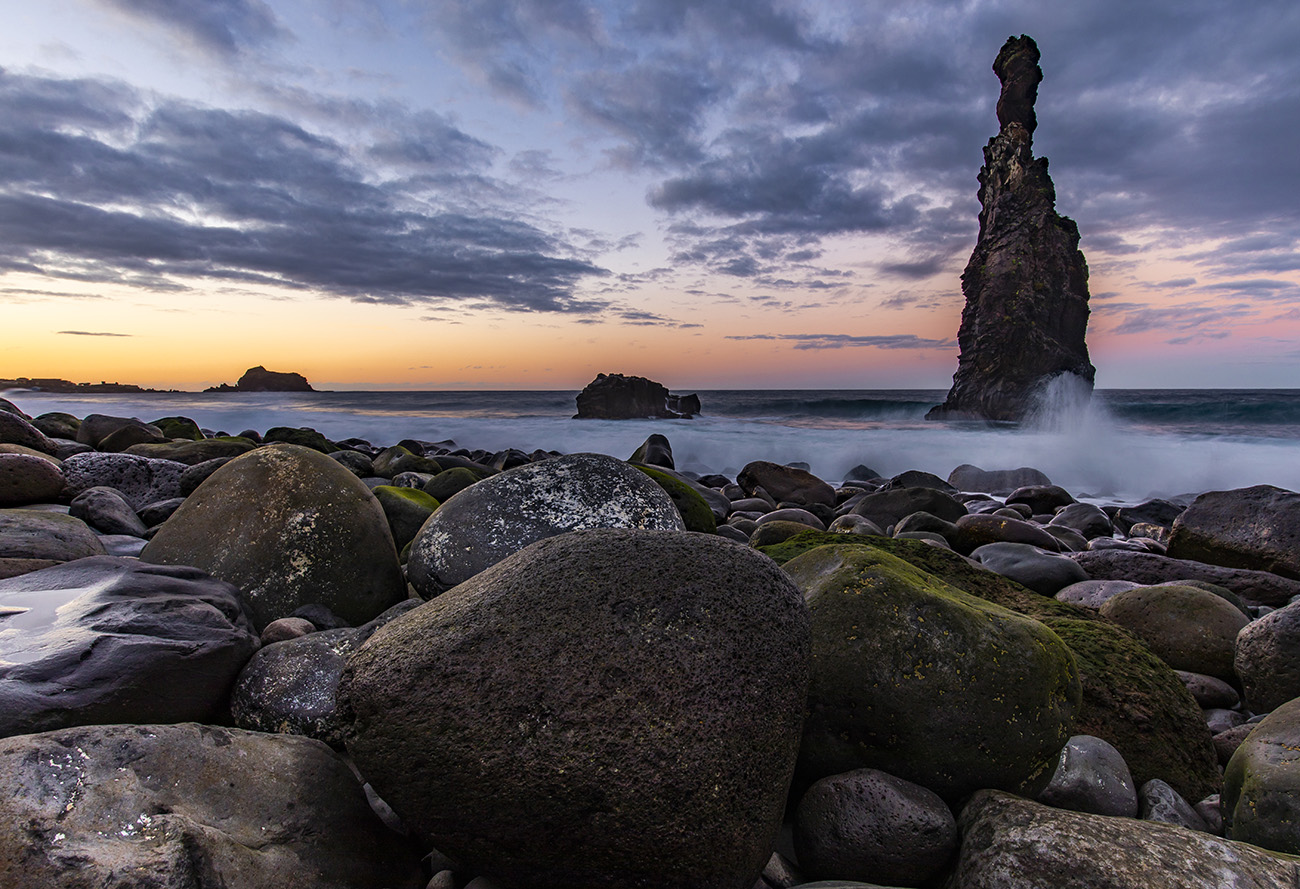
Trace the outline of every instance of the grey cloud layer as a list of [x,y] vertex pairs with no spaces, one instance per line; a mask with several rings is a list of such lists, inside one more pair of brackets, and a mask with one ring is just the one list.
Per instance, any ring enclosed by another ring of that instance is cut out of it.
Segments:
[[574,256],[573,246],[523,220],[519,207],[484,208],[478,201],[487,181],[481,168],[494,150],[427,111],[401,120],[406,132],[389,131],[366,152],[410,174],[379,182],[363,174],[346,147],[275,115],[197,107],[143,96],[122,84],[16,75],[0,70],[0,112],[7,124],[0,134],[0,267],[95,282],[127,281],[155,288],[182,288],[193,278],[280,286],[384,303],[477,299],[510,310],[595,311],[603,305],[574,297],[577,282],[604,271]]

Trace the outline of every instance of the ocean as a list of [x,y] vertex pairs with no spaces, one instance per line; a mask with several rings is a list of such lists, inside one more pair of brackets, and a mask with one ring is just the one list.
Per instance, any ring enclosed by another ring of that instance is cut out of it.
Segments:
[[699,391],[704,414],[691,420],[573,421],[576,391],[344,391],[305,393],[172,393],[73,395],[10,390],[1,394],[32,416],[51,411],[135,416],[147,421],[173,415],[189,416],[206,429],[230,433],[284,425],[313,427],[332,439],[358,437],[385,446],[409,438],[431,441],[451,440],[469,449],[540,448],[566,453],[593,451],[626,458],[653,432],[668,436],[679,469],[733,476],[749,461],[806,462],[813,473],[834,483],[860,463],[886,477],[914,468],[944,477],[964,462],[989,470],[1034,466],[1075,495],[1100,501],[1132,502],[1154,496],[1174,497],[1259,483],[1300,491],[1300,390],[1098,390],[1089,401],[1067,391],[1055,393],[1032,420],[1020,425],[925,421],[926,410],[944,400],[944,390],[749,390]]

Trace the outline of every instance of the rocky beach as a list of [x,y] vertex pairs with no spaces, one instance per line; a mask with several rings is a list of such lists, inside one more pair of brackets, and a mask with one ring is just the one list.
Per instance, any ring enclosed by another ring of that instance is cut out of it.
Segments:
[[1291,886],[1300,878],[1296,749],[1299,745],[1300,494],[1268,485],[1115,501],[1064,489],[1039,468],[953,462],[946,476],[916,468],[883,476],[864,464],[829,479],[794,461],[753,459],[729,474],[692,471],[674,459],[673,437],[693,423],[668,422],[625,453],[555,452],[526,441],[490,451],[448,440],[330,437],[300,425],[211,430],[180,414],[145,421],[111,414],[30,413],[0,401],[0,828],[0,886],[393,887],[699,887],[887,886],[1004,887]]

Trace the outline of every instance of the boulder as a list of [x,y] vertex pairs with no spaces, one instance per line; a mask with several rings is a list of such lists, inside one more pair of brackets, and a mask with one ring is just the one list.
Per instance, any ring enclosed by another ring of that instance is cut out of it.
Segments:
[[1019,488],[1032,485],[1051,485],[1050,479],[1039,470],[1027,467],[1008,470],[984,470],[970,464],[962,464],[954,469],[947,478],[948,483],[960,491],[1006,495]]
[[[1176,671],[1179,678],[1203,709],[1222,708],[1231,710],[1239,705],[1240,697],[1234,687],[1224,680],[1203,674],[1186,671]],[[1241,643],[1241,635],[1238,634],[1238,650]]]
[[[469,469],[462,467],[452,467],[433,476],[421,485],[420,489],[426,494],[441,503],[463,490],[475,484],[482,479],[480,475]],[[396,484],[397,477],[404,473],[399,473],[393,477]]]
[[96,486],[83,491],[74,498],[70,505],[69,515],[82,520],[99,533],[109,535],[128,535],[142,538],[147,532],[146,525],[116,489],[104,486]]
[[948,889],[1147,889],[1176,886],[1180,889],[1277,889],[1300,881],[1297,864],[1254,847],[1168,824],[1087,814],[1052,808],[1001,792],[982,790],[973,795],[957,819],[962,841],[956,869],[947,882]]
[[0,508],[57,500],[65,485],[65,480],[58,463],[34,454],[16,453],[0,453]]
[[986,568],[1023,585],[1045,596],[1052,596],[1069,585],[1089,579],[1083,569],[1067,556],[1025,543],[993,543],[978,547],[970,553],[970,557]]
[[1032,414],[1052,382],[1068,377],[1085,396],[1092,391],[1095,370],[1089,360],[1085,337],[1089,314],[1088,268],[1078,247],[1080,234],[1074,221],[1055,212],[1055,188],[1048,173],[1047,159],[1033,157],[1034,104],[1041,75],[1038,47],[1029,36],[1009,37],[992,66],[1002,85],[998,106],[999,133],[988,142],[979,176],[980,223],[977,243],[961,278],[966,302],[958,335],[960,353],[951,388],[944,403],[931,410],[926,418],[968,417],[1017,422]]
[[0,513],[0,559],[37,560],[63,562],[106,553],[103,545],[93,531],[81,520],[64,514],[20,509],[2,509]]
[[617,527],[653,530],[685,530],[684,522],[669,495],[645,474],[618,459],[598,454],[574,454],[518,467],[489,477],[450,498],[429,518],[413,542],[407,568],[410,582],[423,598],[433,597],[538,540],[574,530]]
[[672,471],[647,465],[634,464],[633,465],[648,476],[671,498],[681,517],[687,531],[714,534],[717,528],[717,516],[704,496],[693,485]]
[[415,488],[380,485],[371,489],[384,512],[396,547],[400,551],[415,538],[424,523],[439,507],[439,501],[424,491]]
[[815,548],[783,565],[805,595],[812,619],[814,671],[799,768],[805,782],[859,768],[875,768],[921,785],[952,801],[982,786],[1018,790],[1047,781],[1071,732],[1082,695],[1073,656],[1057,637],[1042,624],[971,595],[880,550],[852,543]]
[[1001,542],[1027,544],[1052,552],[1058,551],[1060,546],[1056,539],[1041,526],[1018,518],[994,514],[976,514],[960,516],[955,523],[958,532],[954,538],[955,549],[967,554],[984,545]]
[[1221,807],[1228,837],[1265,848],[1295,855],[1300,854],[1300,699],[1294,699],[1277,708],[1257,724],[1236,749],[1225,769]]
[[1174,669],[1206,674],[1230,681],[1235,679],[1233,667],[1234,648],[1237,634],[1250,621],[1228,601],[1212,593],[1194,586],[1168,584],[1142,587],[1119,593],[1102,604],[1100,614],[1129,630],[1144,640],[1158,656]]
[[951,495],[958,493],[957,489],[946,481],[938,476],[928,472],[917,470],[907,470],[888,479],[878,490],[884,491],[918,487],[938,490]]
[[1177,559],[1150,553],[1108,550],[1083,552],[1071,556],[1093,579],[1124,580],[1150,585],[1187,580],[1205,581],[1228,589],[1251,603],[1274,606],[1286,605],[1293,597],[1300,596],[1300,582],[1264,571],[1222,567],[1185,559]]
[[228,462],[211,475],[159,529],[140,555],[145,562],[195,566],[240,588],[259,630],[275,618],[289,616],[302,604],[321,603],[353,624],[364,623],[407,595],[385,513],[367,486],[324,453],[294,445],[266,445]]
[[1122,534],[1129,534],[1134,525],[1143,524],[1156,525],[1169,529],[1184,509],[1184,505],[1161,499],[1153,499],[1131,506],[1123,506],[1116,511],[1113,520],[1115,526]]
[[603,419],[612,420],[650,418],[672,419],[691,418],[702,409],[697,395],[672,395],[662,384],[642,377],[601,373],[579,393],[576,399],[577,411],[573,419]]
[[32,425],[48,438],[55,438],[75,441],[78,428],[81,422],[80,418],[65,412],[47,412],[36,417],[31,420]]
[[170,725],[80,727],[0,740],[0,885],[33,889],[100,889],[106,887],[197,889],[310,886],[314,889],[420,889],[424,884],[417,850],[387,828],[371,810],[361,786],[342,759],[317,741],[187,723]]
[[1160,779],[1152,779],[1139,788],[1140,816],[1144,821],[1153,821],[1177,825],[1193,830],[1208,831],[1208,826],[1206,822],[1189,803],[1168,784]]
[[640,445],[627,461],[634,464],[643,464],[662,468],[675,469],[671,445],[667,437],[657,433],[653,433]]
[[1077,502],[1074,497],[1062,487],[1054,485],[1029,485],[1015,490],[1007,497],[1005,502],[1009,507],[1020,503],[1029,508],[1031,515],[1054,514],[1056,510]]
[[1075,735],[1062,749],[1056,769],[1048,785],[1037,797],[1038,802],[1058,808],[1101,815],[1134,818],[1139,812],[1138,792],[1127,765],[1117,748],[1102,739],[1086,735]]
[[1130,581],[1120,580],[1089,580],[1077,582],[1061,589],[1055,594],[1055,598],[1060,601],[1078,605],[1097,612],[1105,601],[1118,593],[1136,588],[1141,585]]
[[944,867],[957,848],[958,838],[954,816],[942,799],[930,790],[877,770],[862,769],[818,780],[802,797],[794,815],[793,842],[802,871],[814,878],[847,880],[868,879],[909,886],[919,886]]
[[383,627],[350,656],[339,696],[348,723],[346,747],[375,789],[424,841],[498,883],[548,889],[635,887],[750,889],[772,851],[798,746],[809,673],[808,615],[797,590],[773,563],[745,546],[704,534],[601,529],[542,539]]
[[1210,492],[1198,496],[1173,524],[1167,555],[1172,558],[1194,560],[1227,567],[1267,571],[1293,579],[1300,579],[1300,494],[1268,485],[1259,485],[1235,490]]
[[1236,638],[1233,667],[1236,675],[1240,680],[1247,701],[1254,711],[1268,712],[1295,698],[1300,697],[1300,601],[1267,614],[1243,627]]
[[282,443],[295,445],[312,449],[327,455],[340,449],[338,445],[330,440],[313,428],[307,427],[273,427],[265,433],[262,440],[264,444]]
[[259,644],[235,588],[193,568],[146,565],[132,559],[98,555],[0,581],[0,737],[78,725],[215,720],[224,710],[232,682]]
[[182,463],[136,455],[89,452],[70,456],[62,462],[69,495],[74,497],[90,487],[105,486],[115,488],[135,510],[150,503],[182,495],[180,481],[181,475],[188,467]]
[[55,444],[22,415],[0,409],[0,443],[15,444],[48,454],[54,454],[57,449]]
[[124,450],[128,445],[148,441],[156,442],[166,440],[161,430],[139,419],[98,414],[89,415],[82,419],[77,429],[76,442],[101,450],[101,444],[111,436],[120,433],[117,440],[122,445],[116,450]]
[[192,466],[217,458],[231,458],[253,450],[257,445],[247,438],[226,436],[200,440],[172,441],[157,443],[142,443],[133,445],[125,449],[125,453],[158,459],[164,459]]
[[1113,536],[1114,529],[1110,519],[1100,507],[1089,503],[1073,503],[1062,507],[1052,518],[1050,524],[1054,526],[1063,526],[1077,531],[1088,540]]
[[865,494],[851,512],[869,519],[882,528],[888,528],[914,512],[926,512],[950,522],[955,522],[962,516],[967,514],[966,508],[951,496],[943,492],[928,488],[904,488]]
[[748,495],[753,496],[756,489],[761,488],[778,502],[787,502],[798,505],[822,504],[833,507],[836,501],[834,488],[806,470],[764,461],[754,461],[747,464],[737,476],[737,482]]

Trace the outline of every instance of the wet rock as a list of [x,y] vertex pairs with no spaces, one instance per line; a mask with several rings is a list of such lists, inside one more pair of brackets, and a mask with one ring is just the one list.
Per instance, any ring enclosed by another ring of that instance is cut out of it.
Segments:
[[751,887],[771,853],[798,744],[809,668],[807,615],[800,594],[773,563],[743,545],[704,535],[636,530],[593,530],[542,539],[384,627],[350,657],[339,697],[350,720],[346,747],[376,790],[420,837],[474,871],[504,884],[537,887]]
[[948,478],[948,483],[960,491],[979,492],[1002,495],[1006,495],[1019,488],[1032,485],[1051,485],[1050,479],[1039,470],[1027,467],[1008,470],[984,470],[970,464],[962,464],[954,469]]
[[1001,542],[1028,544],[1053,553],[1060,548],[1058,541],[1040,525],[1017,518],[992,514],[965,515],[956,520],[957,534],[954,539],[956,550],[967,554],[984,545]]
[[1234,679],[1233,662],[1235,639],[1249,620],[1227,601],[1205,590],[1185,585],[1163,585],[1133,589],[1111,597],[1100,607],[1100,614],[1133,632],[1145,641],[1157,655],[1174,669],[1206,674],[1230,681]]
[[1273,889],[1294,884],[1300,875],[1296,864],[1244,843],[1236,843],[1172,825],[1072,812],[1051,808],[995,791],[977,791],[957,819],[962,838],[959,861],[947,885],[953,889],[1042,889],[1046,887],[1106,887],[1110,889],[1146,889],[1177,886],[1181,889]]
[[920,786],[877,770],[862,769],[821,779],[804,794],[795,813],[793,841],[802,870],[814,878],[846,880],[868,879],[911,886],[920,885],[942,869],[957,849],[958,838],[954,816],[940,796]]
[[56,445],[22,415],[0,409],[0,443],[20,445],[46,454],[56,454]]
[[1236,490],[1211,492],[1200,495],[1176,520],[1171,533],[1168,554],[1172,558],[1194,560],[1227,567],[1267,571],[1293,579],[1300,579],[1300,494],[1267,485],[1260,485]]
[[63,562],[106,553],[103,546],[93,531],[81,520],[64,514],[17,509],[0,509],[0,559],[37,560]]
[[[1216,708],[1234,709],[1240,702],[1239,695],[1233,686],[1221,679],[1203,674],[1184,671],[1175,671],[1201,707],[1205,709]],[[1240,634],[1237,642],[1240,644]]]
[[914,512],[926,512],[944,520],[954,523],[967,513],[966,507],[946,493],[928,488],[905,488],[886,491],[879,491],[866,494],[852,510],[853,514],[867,518],[879,526],[887,529]]
[[1059,525],[1078,531],[1086,540],[1109,537],[1115,532],[1110,519],[1102,509],[1090,503],[1075,503],[1067,505],[1055,514],[1050,523],[1054,526]]
[[193,568],[153,566],[118,557],[98,555],[0,582],[0,737],[76,725],[137,722],[211,721],[224,710],[232,682],[259,644],[236,589]]
[[433,597],[537,540],[571,531],[604,527],[640,528],[650,530],[685,530],[684,522],[669,496],[644,473],[615,458],[596,454],[575,454],[521,466],[487,478],[443,502],[412,543],[408,566],[409,581],[424,598]]
[[64,477],[57,462],[40,456],[20,453],[0,453],[0,508],[53,501],[58,498],[65,485]]
[[183,495],[180,483],[181,475],[187,468],[185,464],[128,454],[87,452],[69,457],[63,461],[63,470],[69,494],[74,497],[89,488],[103,486],[115,488],[134,510],[151,503]]
[[1067,374],[1084,393],[1091,393],[1095,371],[1088,358],[1085,336],[1088,319],[1088,271],[1079,243],[1078,225],[1055,211],[1055,189],[1048,173],[1046,159],[1032,156],[1032,138],[1039,52],[1032,38],[1009,38],[993,65],[1002,85],[999,109],[1000,132],[984,148],[985,163],[979,174],[980,229],[977,243],[961,279],[966,302],[958,337],[961,355],[946,402],[930,411],[927,418],[966,417],[1019,421],[1030,413],[1046,384]]
[[1245,626],[1237,636],[1234,660],[1234,669],[1241,682],[1247,700],[1253,708],[1261,712],[1268,712],[1300,695],[1300,601],[1272,612]]
[[971,552],[971,557],[986,568],[1023,585],[1045,596],[1052,596],[1069,585],[1089,579],[1085,572],[1069,557],[1034,546],[1021,543],[993,543],[979,547]]
[[1141,786],[1139,793],[1141,807],[1140,818],[1145,821],[1153,821],[1177,825],[1192,830],[1208,832],[1208,826],[1204,820],[1188,802],[1163,780],[1152,779]]
[[702,409],[697,395],[673,395],[661,384],[643,377],[601,373],[579,393],[576,399],[577,409],[574,419],[606,419],[610,420],[648,418],[674,419],[691,418]]
[[407,595],[385,513],[367,487],[342,466],[322,453],[294,445],[265,445],[222,466],[197,489],[150,540],[140,557],[148,563],[194,565],[241,588],[259,630],[272,620],[289,615],[300,605],[319,602],[356,625],[365,622]]
[[146,526],[122,495],[113,488],[102,486],[96,486],[83,491],[72,500],[69,515],[82,520],[101,534],[116,535],[128,535],[139,538],[144,536],[147,530]]
[[1186,559],[1177,559],[1155,554],[1107,550],[1078,553],[1071,556],[1093,579],[1127,580],[1148,585],[1188,580],[1204,581],[1227,588],[1251,603],[1278,606],[1286,605],[1293,597],[1300,596],[1300,582],[1264,571],[1220,567]]
[[675,469],[671,445],[667,437],[655,432],[649,436],[627,460],[631,463],[636,463],[671,469]]
[[1139,811],[1138,793],[1127,765],[1117,748],[1102,739],[1086,735],[1072,736],[1062,749],[1056,769],[1048,785],[1037,797],[1038,802],[1058,808],[1087,813],[1133,818]]
[[1035,782],[1046,782],[1071,731],[1081,698],[1075,663],[1068,650],[1043,624],[997,607],[874,547],[841,544],[816,548],[783,565],[806,596],[813,626],[814,675],[799,767],[801,779],[809,781],[863,767],[880,769],[954,799],[983,786],[1019,790]]
[[760,487],[776,500],[805,506],[818,503],[833,507],[835,503],[834,489],[828,484],[805,470],[764,461],[753,461],[745,466],[737,476],[737,482],[749,496],[754,496],[755,490]]

